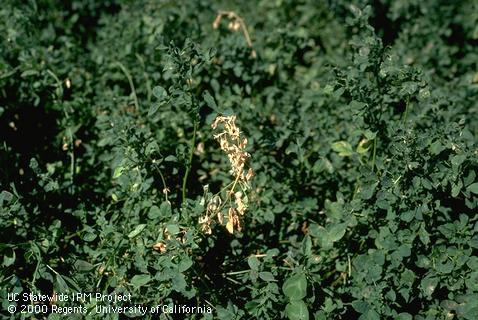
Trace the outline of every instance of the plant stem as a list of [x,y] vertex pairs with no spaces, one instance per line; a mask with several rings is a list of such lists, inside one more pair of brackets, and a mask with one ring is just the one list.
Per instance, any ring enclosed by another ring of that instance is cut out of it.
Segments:
[[159,169],[157,165],[155,163],[155,167],[158,172],[160,175],[163,185],[163,191],[165,195],[165,199],[168,203],[169,202],[168,197],[167,186],[165,180],[165,179],[162,173]]
[[[70,159],[70,170],[71,180],[70,191],[72,195],[74,192],[74,186],[75,164],[75,159],[74,150],[75,146],[72,133],[71,128],[69,125],[69,117],[68,112],[65,107],[63,110],[67,123],[67,127],[66,131],[69,139],[69,143],[68,143],[71,147],[71,152],[69,152]],[[47,72],[57,83],[57,88],[62,88],[62,83],[58,77],[54,72],[49,69],[48,68]],[[60,94],[56,97],[60,101],[62,101],[63,91],[62,89]]]
[[184,203],[186,199],[186,186],[188,177],[192,164],[192,159],[193,157],[196,137],[196,133],[198,125],[198,121],[194,119],[194,124],[193,135],[190,148],[190,152],[188,162],[186,166],[186,170],[183,178],[182,189],[182,202]]
[[377,137],[375,137],[374,140],[373,148],[372,163],[372,172],[376,171],[375,170],[375,161],[376,157],[377,141]]
[[226,273],[223,273],[223,276],[228,275],[235,275],[242,274],[250,272],[249,268],[248,270],[235,271]]
[[132,77],[129,71],[128,70],[121,62],[117,61],[116,63],[125,75],[127,77],[132,93],[134,101],[136,111],[138,112],[139,110],[139,105],[137,97],[136,92],[132,78]]
[[229,190],[229,194],[232,194],[234,191],[236,185],[239,180],[240,176],[241,175],[238,175],[235,180],[232,186],[230,192]]
[[70,234],[64,237],[66,238],[63,239],[68,240],[76,236],[80,236],[82,232],[86,231],[86,228],[83,229],[74,233]]
[[31,282],[33,287],[35,287],[36,280],[38,271],[40,265],[40,261],[38,259],[37,262],[34,273],[33,272],[33,277],[32,282]]
[[146,71],[146,68],[144,63],[144,59],[138,54],[136,54],[136,56],[140,63],[142,67],[143,71],[143,75],[145,79],[146,86],[147,92],[147,98],[148,104],[150,104],[152,95],[151,82],[149,77]]
[[403,122],[404,124],[406,120],[408,115],[409,109],[409,102],[410,98],[408,96],[407,98],[405,110],[403,116]]
[[[71,147],[70,158],[70,164],[71,184],[71,191],[73,195],[74,189],[74,185],[75,165],[75,157],[74,152],[75,144],[73,139],[73,135],[71,131],[71,130],[70,126],[67,130],[70,142]],[[68,117],[67,113],[65,111],[65,113],[67,116]]]

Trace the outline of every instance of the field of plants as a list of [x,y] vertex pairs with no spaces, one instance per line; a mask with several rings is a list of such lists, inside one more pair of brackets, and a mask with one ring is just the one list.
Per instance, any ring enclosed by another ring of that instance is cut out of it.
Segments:
[[5,0],[0,7],[0,319],[244,319],[477,320],[478,314],[478,4],[477,0],[320,0],[195,1],[179,0],[27,0]]

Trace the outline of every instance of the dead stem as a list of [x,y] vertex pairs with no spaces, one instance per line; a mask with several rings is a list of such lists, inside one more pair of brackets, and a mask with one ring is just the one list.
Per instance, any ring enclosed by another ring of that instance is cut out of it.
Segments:
[[[213,222],[213,217],[217,215],[217,221],[222,225],[224,221],[223,215],[227,214],[226,228],[231,235],[235,230],[241,231],[242,227],[241,220],[245,213],[248,206],[248,198],[245,191],[250,190],[250,181],[254,174],[252,169],[245,170],[246,161],[250,158],[250,154],[245,151],[248,142],[247,138],[242,136],[240,129],[235,125],[236,116],[217,116],[215,120],[211,125],[214,130],[223,129],[213,137],[219,142],[221,148],[228,156],[231,167],[230,173],[235,177],[234,182],[230,184],[220,192],[207,201],[206,214],[198,220],[204,233],[209,234],[212,232],[211,225]],[[235,190],[238,183],[241,187],[242,191]],[[220,196],[223,191],[225,195],[224,201]]]
[[213,29],[217,29],[219,26],[223,17],[227,17],[230,21],[227,27],[232,31],[236,31],[241,29],[245,39],[248,46],[251,50],[251,57],[256,59],[257,54],[254,48],[246,25],[243,19],[237,14],[233,11],[222,11],[221,9],[218,13],[213,23]]

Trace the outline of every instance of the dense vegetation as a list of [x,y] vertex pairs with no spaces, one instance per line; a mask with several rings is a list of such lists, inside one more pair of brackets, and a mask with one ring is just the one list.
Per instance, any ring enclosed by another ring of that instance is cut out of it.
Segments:
[[[132,293],[132,303],[148,306],[162,304],[212,307],[212,314],[162,314],[160,318],[229,319],[478,319],[478,5],[477,1],[407,0],[251,1],[223,2],[203,0],[181,1],[6,0],[0,8],[0,232],[2,318],[20,318],[7,312],[7,293],[119,292]],[[217,116],[234,121],[246,143],[236,148],[247,176],[233,170],[218,133],[226,123],[211,127]],[[94,301],[83,301],[92,318],[118,318],[118,314],[94,315]],[[35,315],[57,319],[58,314]]]

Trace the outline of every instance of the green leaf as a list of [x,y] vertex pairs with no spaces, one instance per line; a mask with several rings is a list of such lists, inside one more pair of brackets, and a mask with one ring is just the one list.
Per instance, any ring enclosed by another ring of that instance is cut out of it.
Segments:
[[471,170],[468,175],[464,178],[463,183],[464,181],[464,185],[468,186],[474,182],[472,181],[475,181],[476,174],[475,171]]
[[375,139],[377,133],[376,132],[372,132],[372,131],[368,129],[363,132],[366,138],[366,139],[371,140]]
[[98,236],[94,233],[92,232],[88,232],[83,235],[83,240],[89,242],[90,242],[96,239],[97,237]]
[[287,279],[284,283],[282,289],[285,295],[291,300],[299,300],[303,299],[306,295],[307,291],[307,281],[305,275],[301,274],[297,274]]
[[214,111],[219,112],[217,106],[216,102],[215,102],[213,97],[212,97],[208,91],[205,91],[203,95],[204,101],[206,102],[207,106],[214,110]]
[[[160,148],[159,147],[158,143],[155,141],[149,142],[145,149],[145,154],[149,156],[150,155],[154,154],[154,153],[159,151]],[[157,165],[157,162],[156,163]]]
[[331,84],[326,84],[323,90],[323,92],[327,95],[328,95],[332,94],[334,90],[333,86],[329,85]]
[[155,219],[160,217],[161,215],[160,207],[159,209],[156,205],[152,205],[148,213],[148,218],[151,219]]
[[457,167],[461,165],[466,159],[466,155],[465,155],[459,154],[461,155],[456,155],[451,158],[451,163],[452,165]]
[[402,257],[406,257],[410,256],[411,252],[410,245],[403,244],[397,248],[396,253]]
[[437,141],[433,142],[430,146],[430,152],[434,155],[436,155],[443,151],[445,148],[440,142],[438,139]]
[[36,70],[27,70],[23,72],[22,72],[20,76],[23,78],[25,78],[33,75],[37,75],[40,73]]
[[372,140],[362,139],[359,143],[356,149],[356,152],[360,154],[364,154],[367,153],[370,148],[372,144]]
[[174,155],[170,155],[168,156],[163,160],[167,162],[172,162],[177,161],[177,159]]
[[5,190],[3,190],[0,194],[0,207],[2,206],[4,201],[7,203],[11,201],[13,198],[14,197],[13,194]]
[[291,320],[308,320],[309,318],[309,312],[307,306],[302,300],[297,300],[299,301],[292,301],[286,305],[285,312],[286,316]]
[[330,227],[326,228],[328,229],[329,239],[333,242],[335,242],[339,240],[344,236],[346,231],[347,223],[343,223],[339,224],[334,224]]
[[162,202],[159,209],[160,209],[161,217],[166,218],[170,217],[172,213],[171,203],[167,201],[163,201],[165,202]]
[[359,318],[359,320],[380,320],[380,316],[375,310],[371,309],[366,312],[367,313],[362,314]]
[[455,264],[451,261],[448,260],[443,263],[444,262],[437,262],[435,266],[435,268],[439,273],[443,274],[447,274],[453,271],[454,265]]
[[88,272],[94,269],[95,267],[95,266],[88,262],[83,260],[76,260],[74,264],[76,269],[80,272]]
[[315,320],[327,320],[327,317],[325,311],[321,310],[315,313]]
[[166,226],[166,228],[171,235],[174,235],[179,233],[180,231],[179,226],[175,224],[170,224]]
[[325,171],[329,173],[333,173],[334,169],[334,168],[331,162],[326,158],[320,158],[315,162],[313,167],[312,170],[317,173]]
[[405,312],[403,313],[398,314],[396,319],[399,320],[411,320],[414,318],[408,313]]
[[253,270],[258,270],[260,265],[260,263],[257,257],[253,256],[250,256],[248,259],[248,263],[249,267]]
[[472,184],[467,187],[467,191],[469,191],[475,194],[478,194],[478,182]]
[[193,261],[188,257],[184,257],[180,262],[178,266],[178,268],[179,272],[183,272],[187,270],[193,265]]
[[359,300],[356,300],[352,302],[352,307],[359,313],[363,313],[367,312],[370,308],[370,306],[367,302]]
[[261,272],[260,271],[259,276],[262,280],[264,280],[268,282],[276,281],[275,278],[271,272]]
[[342,217],[344,212],[343,211],[343,207],[341,203],[337,202],[333,202],[328,199],[326,199],[324,205],[326,212],[327,217],[337,220],[340,220]]
[[147,284],[151,279],[150,275],[146,274],[142,274],[140,275],[136,275],[131,279],[131,283],[134,287],[138,288]]
[[356,300],[352,302],[352,306],[357,312],[362,314],[368,312],[368,311],[370,308],[370,306],[368,302],[363,301],[359,300]]
[[245,305],[245,309],[249,312],[254,314],[259,306],[259,302],[252,300],[254,301],[248,301]]
[[435,290],[438,284],[438,278],[432,277],[425,277],[421,282],[421,286],[422,290],[427,297],[431,297],[431,296]]
[[331,147],[336,152],[341,156],[344,157],[353,155],[354,152],[353,151],[351,146],[348,142],[344,141],[340,141],[333,143]]
[[128,234],[128,238],[133,238],[140,234],[145,228],[146,226],[146,224],[139,224]]
[[[314,223],[312,223],[309,227],[309,234],[313,237],[319,239],[320,246],[324,248],[324,249],[328,249],[332,247],[333,243],[332,239],[327,229]],[[335,232],[336,230],[332,231]]]
[[302,242],[302,253],[306,256],[310,256],[312,252],[312,241],[310,235],[307,234],[304,238]]
[[148,116],[150,116],[154,115],[161,106],[166,103],[165,99],[169,96],[167,92],[164,88],[160,86],[155,86],[157,87],[154,87],[152,92],[154,96],[159,100],[152,104],[148,112]]
[[150,117],[156,113],[161,106],[163,104],[160,102],[156,102],[152,104],[148,112],[148,117]]
[[309,226],[308,230],[310,235],[315,238],[320,238],[322,233],[326,232],[325,228],[322,227],[315,223],[311,223]]
[[475,235],[470,239],[469,244],[472,247],[476,249],[478,249],[478,234],[476,235]]
[[166,90],[161,86],[155,86],[152,92],[155,97],[160,100],[162,100],[168,96],[168,94]]
[[116,167],[113,174],[113,179],[115,179],[121,176],[123,172],[125,169],[124,167],[120,166],[118,167]]
[[57,274],[56,277],[56,282],[58,286],[58,292],[66,293],[69,292],[69,287],[61,275]]
[[16,255],[14,250],[12,250],[10,255],[5,254],[3,260],[3,264],[5,267],[9,267],[10,266],[14,263],[16,259]]
[[423,244],[428,245],[428,244],[430,241],[429,234],[425,228],[424,224],[422,223],[418,232],[419,238]]
[[457,197],[463,186],[463,184],[461,180],[459,180],[457,184],[452,183],[452,191],[451,193],[452,197]]

